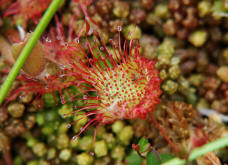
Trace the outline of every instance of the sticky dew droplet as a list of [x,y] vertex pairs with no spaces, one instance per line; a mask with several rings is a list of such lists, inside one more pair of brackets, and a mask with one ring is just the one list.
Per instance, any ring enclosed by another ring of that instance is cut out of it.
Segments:
[[89,63],[93,63],[93,59],[89,59]]
[[77,36],[74,40],[75,43],[79,43],[80,42],[78,37]]
[[73,135],[72,140],[76,141],[78,138],[78,136],[74,136]]
[[52,41],[48,38],[48,37],[44,40],[49,43]]
[[122,27],[120,26],[118,26],[117,29],[119,32],[122,31]]
[[100,50],[103,51],[104,49],[104,47],[100,47]]
[[68,129],[71,128],[71,124],[67,124],[67,127]]

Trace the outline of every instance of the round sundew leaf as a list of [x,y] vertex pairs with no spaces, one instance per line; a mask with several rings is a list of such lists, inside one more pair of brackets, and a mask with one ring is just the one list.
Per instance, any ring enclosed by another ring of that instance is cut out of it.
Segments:
[[[38,41],[34,48],[33,49],[30,55],[26,61],[22,68],[25,73],[29,75],[34,77],[39,75],[45,68],[46,60],[44,57],[44,53],[43,49],[42,44]],[[26,44],[28,39],[28,37],[25,41],[17,43],[14,43],[11,48],[12,53],[14,60],[16,60],[20,54],[20,53]]]

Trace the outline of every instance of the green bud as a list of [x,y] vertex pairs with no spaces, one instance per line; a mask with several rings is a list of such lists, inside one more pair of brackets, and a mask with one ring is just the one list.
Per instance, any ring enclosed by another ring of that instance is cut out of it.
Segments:
[[59,156],[59,158],[63,161],[68,161],[70,159],[72,152],[70,149],[63,149],[65,150],[61,150]]
[[166,81],[162,86],[162,89],[169,94],[173,94],[177,91],[178,87],[178,84],[175,82],[171,80]]
[[58,129],[58,133],[62,134],[67,132],[69,129],[67,127],[68,124],[64,122],[62,123],[61,123]]
[[154,10],[155,15],[163,19],[169,18],[170,14],[169,12],[168,5],[166,4],[157,4],[155,8],[155,12]]
[[[46,107],[52,107],[56,106],[56,101],[58,102],[58,100],[54,101],[56,100],[55,99],[52,93],[47,93],[49,94],[45,94],[43,95],[44,105]],[[57,96],[56,99],[58,98]]]
[[105,156],[105,157],[98,159],[96,159],[95,164],[96,165],[106,165],[110,163],[111,162],[111,158],[109,156]]
[[160,18],[156,15],[153,13],[148,13],[146,17],[146,22],[150,25],[155,25],[161,22]]
[[103,136],[106,132],[105,127],[104,126],[100,126],[99,128],[98,126],[97,133],[98,134],[96,134],[98,138],[102,138]]
[[187,103],[190,104],[195,105],[197,101],[198,98],[197,98],[196,94],[191,92],[187,92],[186,97]]
[[178,57],[172,57],[171,62],[170,64],[173,65],[179,65],[180,62],[180,58]]
[[165,54],[170,58],[174,55],[175,50],[174,47],[175,45],[173,40],[169,38],[165,38],[164,40],[158,48],[158,55]]
[[83,151],[90,151],[92,147],[93,141],[93,137],[91,136],[85,136],[79,140],[78,148]]
[[30,161],[25,165],[38,165],[38,161],[34,160]]
[[[222,54],[227,64],[228,62],[228,48],[225,48],[222,52]],[[227,36],[228,36],[228,35],[227,34]]]
[[24,112],[25,108],[24,104],[19,103],[15,102],[16,103],[11,103],[7,108],[8,113],[13,117],[16,118],[18,118],[22,116]]
[[200,47],[203,46],[207,39],[208,34],[207,33],[205,30],[197,30],[190,34],[188,39],[190,43],[196,47]]
[[112,151],[111,153],[111,157],[116,160],[122,160],[123,159],[125,154],[125,150],[124,147],[120,146],[116,146]]
[[129,145],[130,141],[133,136],[133,132],[134,134],[132,126],[125,126],[118,135],[118,139],[125,145]]
[[217,70],[216,74],[217,72],[217,75],[223,82],[228,83],[228,66],[222,66]]
[[59,117],[56,111],[56,109],[52,109],[54,110],[49,110],[44,113],[45,115],[46,122],[47,121],[56,121]]
[[202,109],[209,109],[210,107],[210,105],[206,99],[202,98],[201,98],[197,104],[196,106],[197,110]]
[[201,18],[206,16],[207,15],[211,13],[211,9],[212,5],[211,5],[210,1],[203,0],[205,1],[201,1],[199,2],[197,8],[198,6],[199,15]]
[[126,2],[120,1],[115,1],[114,3],[114,7],[112,11],[115,16],[119,18],[126,18],[129,14],[129,6]]
[[23,165],[23,161],[21,157],[20,156],[16,156],[14,159],[14,165]]
[[124,122],[122,120],[119,120],[115,121],[112,125],[112,131],[117,134],[122,130],[124,126]]
[[136,25],[132,24],[128,25],[128,26],[124,28],[124,37],[129,40],[132,39],[140,39],[142,35],[142,33],[140,27]]
[[175,80],[176,79],[178,78],[181,73],[181,71],[178,65],[174,65],[170,67],[169,70],[169,76],[170,78]]
[[43,113],[41,112],[40,112],[36,114],[36,121],[39,126],[43,125],[45,122],[45,117]]
[[37,142],[37,140],[33,137],[32,137],[28,139],[27,142],[27,146],[29,147],[33,147]]
[[73,113],[73,108],[71,104],[66,104],[62,105],[62,106],[58,111],[59,115],[63,117],[65,115],[67,115],[71,113],[72,111]]
[[165,80],[168,76],[165,69],[162,69],[159,73],[159,77],[163,80]]
[[69,146],[69,136],[68,138],[67,134],[60,134],[59,136],[58,134],[57,141],[57,146],[60,150],[61,149],[65,148]]
[[48,150],[47,155],[47,159],[50,160],[55,158],[56,156],[56,149],[55,148],[51,148],[49,149]]
[[50,135],[49,135],[45,138],[47,138],[47,143],[50,144],[56,145],[57,138],[56,135],[52,134]]
[[46,154],[47,150],[45,144],[41,142],[37,142],[32,148],[33,151],[35,155],[40,156],[38,157],[42,157]]
[[39,165],[50,165],[52,164],[47,161],[45,160],[40,160],[38,164]]
[[78,120],[77,123],[76,122],[73,126],[73,129],[75,133],[78,133],[83,126],[87,123],[88,119],[88,117],[85,117],[85,113],[80,114],[80,113],[76,115],[75,115],[73,120],[75,121]]
[[103,135],[103,139],[106,141],[108,149],[112,149],[114,146],[116,142],[116,140],[113,134],[109,133],[107,133]]
[[79,143],[79,139],[75,140],[70,140],[70,146],[72,149],[76,149],[77,148]]
[[86,153],[82,153],[78,155],[77,156],[77,161],[78,165],[91,165],[93,162],[93,157],[90,155]]
[[107,155],[108,150],[107,147],[107,146],[104,140],[100,140],[102,141],[96,141],[95,144],[95,149],[94,150],[97,157],[101,157]]
[[193,86],[199,87],[203,81],[204,79],[203,75],[199,74],[192,74],[189,79],[190,84],[195,85]]
[[48,124],[44,126],[41,130],[41,132],[45,135],[51,135],[54,131],[54,129],[52,128],[50,123],[48,123]]

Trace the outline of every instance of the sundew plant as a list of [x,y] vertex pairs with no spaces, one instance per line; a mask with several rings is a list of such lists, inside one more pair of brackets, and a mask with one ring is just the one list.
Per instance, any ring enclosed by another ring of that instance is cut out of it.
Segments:
[[[135,152],[126,159],[125,163],[132,164],[134,157],[138,159],[141,165],[143,159],[149,164],[183,164],[197,159],[197,163],[203,162],[209,164],[220,164],[219,160],[213,151],[228,145],[227,136],[214,135],[213,130],[222,131],[221,125],[212,127],[209,121],[204,122],[198,113],[189,105],[168,100],[163,91],[168,92],[172,96],[176,89],[174,80],[180,75],[176,66],[169,70],[172,79],[164,82],[166,63],[170,60],[172,55],[165,55],[173,52],[172,47],[173,43],[172,39],[164,41],[157,50],[158,57],[148,58],[142,55],[140,41],[135,37],[138,31],[138,27],[135,22],[124,31],[121,25],[115,26],[115,36],[107,40],[103,35],[96,17],[91,18],[92,9],[90,5],[96,2],[89,0],[74,0],[76,11],[70,18],[61,17],[60,13],[54,15],[64,4],[63,0],[44,1],[40,0],[30,1],[18,0],[14,2],[1,0],[0,4],[8,6],[3,14],[4,18],[15,17],[11,24],[16,26],[17,30],[10,33],[10,42],[0,35],[0,51],[5,61],[12,66],[6,67],[1,73],[5,75],[9,73],[0,91],[0,100],[4,108],[24,95],[34,94],[34,99],[30,102],[39,109],[45,107],[44,99],[45,95],[52,95],[57,106],[59,98],[62,104],[73,104],[77,101],[83,101],[83,106],[75,106],[72,112],[61,114],[67,121],[67,117],[80,115],[77,119],[67,124],[68,129],[84,119],[89,119],[81,127],[78,133],[72,136],[72,140],[77,141],[83,133],[93,127],[93,144],[91,155],[95,156],[93,151],[96,140],[98,129],[102,126],[110,125],[117,121],[126,120],[132,123],[136,120],[143,121],[154,127],[148,131],[152,133],[154,128],[159,132],[169,145],[169,149],[182,159],[158,152],[152,145],[159,146],[159,139],[155,139],[151,144],[143,138],[136,144],[132,145]],[[8,155],[5,159],[7,164],[11,165],[12,161],[8,153],[9,149],[3,151],[3,156]],[[26,32],[29,22],[37,26],[33,32]],[[22,84],[9,91],[15,79]],[[170,63],[179,64],[177,57]],[[69,27],[65,28],[64,19],[66,19]],[[21,19],[24,23],[16,22],[15,18]],[[71,87],[75,88],[77,92],[72,94]],[[78,18],[84,20],[75,25]],[[121,39],[122,31],[126,39]],[[115,6],[122,2],[114,2]],[[190,43],[194,39],[194,35],[190,39]],[[204,130],[208,127],[213,131]],[[213,142],[218,137],[224,137]],[[113,10],[114,14],[120,10]],[[186,95],[187,90],[181,92]],[[47,25],[52,20],[50,27]]]

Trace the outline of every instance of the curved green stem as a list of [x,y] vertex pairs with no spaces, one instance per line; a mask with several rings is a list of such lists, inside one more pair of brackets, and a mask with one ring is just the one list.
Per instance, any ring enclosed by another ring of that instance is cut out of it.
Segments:
[[[199,157],[204,155],[210,152],[212,152],[218,149],[224,148],[224,147],[228,146],[228,136],[224,136],[226,137],[223,137],[212,142],[206,144],[200,147],[193,150],[190,155],[188,159],[190,161],[192,161]],[[182,165],[186,164],[186,161],[184,160],[182,160],[178,158],[173,158],[173,159],[169,161],[162,164],[163,165]]]
[[30,54],[33,48],[50,21],[61,4],[62,4],[63,0],[53,0],[49,7],[42,18],[31,37],[28,41],[26,45],[20,54],[20,55],[14,65],[6,79],[1,87],[0,92],[0,104],[1,104],[8,93],[16,77],[20,71],[26,60]]

